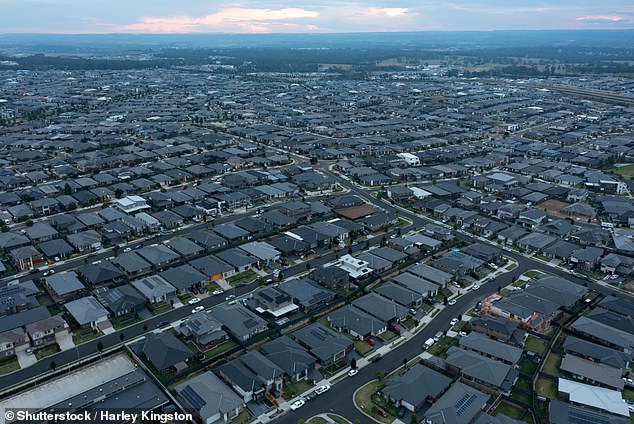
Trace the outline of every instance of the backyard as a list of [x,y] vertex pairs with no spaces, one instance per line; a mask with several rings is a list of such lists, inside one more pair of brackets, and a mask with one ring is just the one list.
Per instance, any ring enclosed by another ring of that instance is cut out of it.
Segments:
[[539,396],[544,397],[550,399],[557,399],[557,382],[556,380],[544,377],[539,377],[536,382],[535,389],[535,393]]
[[527,337],[525,345],[525,349],[530,352],[543,356],[546,351],[547,346],[545,341],[535,336],[531,335]]
[[501,401],[496,408],[493,415],[502,414],[514,419],[520,419],[523,414],[524,414],[524,410],[518,406],[512,404],[508,402]]
[[545,363],[542,369],[546,373],[553,376],[558,377],[560,374],[560,367],[562,360],[562,356],[558,354],[551,352],[546,359]]

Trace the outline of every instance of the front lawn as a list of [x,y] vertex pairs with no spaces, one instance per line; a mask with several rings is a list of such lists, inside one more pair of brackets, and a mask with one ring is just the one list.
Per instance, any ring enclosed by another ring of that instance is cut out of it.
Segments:
[[90,328],[81,328],[72,331],[74,344],[77,345],[91,340],[99,336],[101,334],[98,330]]
[[525,350],[535,353],[541,356],[546,352],[546,342],[539,338],[533,335],[529,335],[526,340],[525,346]]
[[327,414],[327,416],[338,424],[351,424],[349,420],[345,419],[342,417],[338,415],[334,414]]
[[428,353],[435,356],[445,359],[447,358],[446,352],[450,347],[455,346],[459,343],[457,339],[450,337],[444,337],[439,341],[435,343],[432,347],[428,349]]
[[131,313],[121,316],[115,316],[110,319],[114,329],[118,330],[134,324],[143,320],[137,313]]
[[249,410],[245,408],[241,411],[239,415],[234,418],[231,422],[233,424],[248,424],[252,422],[255,417],[253,415]]
[[300,395],[315,386],[310,384],[305,381],[298,381],[298,382],[286,384],[283,390],[285,394],[285,399],[288,400],[292,399]]
[[258,274],[254,271],[249,269],[249,270],[243,272],[228,278],[227,281],[231,286],[243,285],[251,282],[257,278]]
[[390,423],[395,419],[388,414],[388,418],[381,417],[380,415],[371,413],[377,406],[373,400],[375,393],[381,389],[385,385],[377,380],[375,380],[360,388],[355,394],[355,401],[358,407],[362,409],[365,413],[382,422]]
[[406,328],[411,331],[417,324],[418,321],[412,318],[409,318],[405,320],[400,323]]
[[20,366],[16,355],[12,355],[11,357],[5,358],[1,361],[0,362],[0,375],[3,375],[20,369]]
[[326,424],[329,422],[324,419],[325,418],[319,417],[313,417],[307,421],[307,424]]
[[389,330],[388,330],[383,333],[379,335],[378,334],[378,338],[384,341],[384,342],[388,342],[398,337],[398,335],[393,332]]
[[43,358],[54,354],[60,351],[60,346],[56,343],[54,343],[47,346],[34,350],[33,352],[37,358],[39,360]]
[[354,343],[354,347],[357,352],[358,353],[362,356],[366,356],[367,355],[373,351],[373,347],[368,343],[364,341],[360,340],[361,341],[355,341]]

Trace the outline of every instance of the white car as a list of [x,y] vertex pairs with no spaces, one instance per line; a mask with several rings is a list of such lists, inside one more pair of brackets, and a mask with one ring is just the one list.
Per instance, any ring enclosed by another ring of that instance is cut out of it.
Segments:
[[212,294],[214,295],[218,295],[223,293],[224,291],[221,289],[217,289],[213,291]]
[[126,253],[131,251],[132,249],[129,247],[127,247],[123,249],[123,252]]
[[326,392],[330,389],[331,386],[328,384],[324,384],[326,385],[319,386],[315,391],[316,394],[320,395]]
[[449,300],[448,303],[449,306],[452,306],[456,304],[456,300],[452,299],[453,300]]
[[459,321],[458,318],[454,318],[450,321],[450,325],[452,326],[456,325]]
[[195,297],[191,299],[187,302],[191,305],[195,304],[201,301],[200,300],[200,299],[196,297]]
[[467,333],[463,331],[460,331],[459,334],[462,338],[463,337],[467,336]]
[[229,301],[235,298],[235,295],[229,295],[227,296],[226,296],[225,300],[228,301]]
[[302,399],[298,399],[298,400],[294,402],[290,405],[290,409],[292,410],[296,410],[302,407],[305,403],[306,402]]
[[352,377],[358,373],[358,369],[351,369],[350,371],[349,369],[348,376]]
[[193,314],[203,311],[205,309],[204,306],[198,306],[192,309],[192,314]]
[[480,289],[481,286],[477,284],[475,284],[472,286],[472,290],[474,291]]

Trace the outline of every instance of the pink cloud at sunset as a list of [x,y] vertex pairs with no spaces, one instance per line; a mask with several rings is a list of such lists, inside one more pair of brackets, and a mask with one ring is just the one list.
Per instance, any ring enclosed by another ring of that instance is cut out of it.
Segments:
[[[227,8],[214,13],[199,17],[184,16],[162,17],[145,16],[135,23],[118,27],[120,31],[132,32],[179,33],[217,31],[260,32],[270,32],[276,26],[296,19],[315,18],[319,16],[318,12],[297,8],[271,9],[239,8]],[[301,27],[307,30],[315,29],[315,25],[306,25]]]

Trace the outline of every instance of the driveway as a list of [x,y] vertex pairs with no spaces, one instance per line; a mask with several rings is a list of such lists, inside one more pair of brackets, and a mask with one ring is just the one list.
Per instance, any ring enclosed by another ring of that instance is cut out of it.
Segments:
[[63,351],[71,349],[75,347],[75,345],[72,338],[72,334],[67,333],[62,335],[58,334],[56,338],[56,340],[59,346],[61,351]]
[[26,354],[26,350],[21,350],[23,351],[18,351],[16,354],[20,367],[23,368],[29,367],[37,362],[37,358],[34,354],[28,355]]

